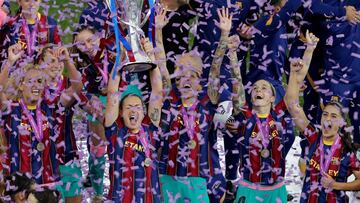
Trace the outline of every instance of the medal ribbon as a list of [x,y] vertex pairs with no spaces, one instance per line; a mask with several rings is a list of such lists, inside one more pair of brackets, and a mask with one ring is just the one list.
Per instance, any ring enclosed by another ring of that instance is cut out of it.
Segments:
[[97,64],[99,63],[94,63],[94,65],[95,65],[102,76],[103,80],[104,86],[107,86],[108,82],[108,63],[109,65],[108,58],[106,51],[105,54],[104,59],[102,63],[104,64],[104,67],[102,68]]
[[[61,90],[63,85],[64,79],[60,78],[57,83],[57,85],[55,91],[52,95],[51,94],[48,88],[45,93],[46,94],[46,98],[50,100],[51,101],[53,101],[55,97],[57,97]],[[53,98],[52,96],[53,94],[54,96]]]
[[195,117],[194,113],[193,113],[197,106],[198,102],[196,102],[190,107],[189,111],[191,112],[190,119],[188,114],[184,107],[182,108],[181,109],[182,116],[184,123],[185,128],[188,130],[187,133],[191,141],[194,138],[195,134]]
[[[324,149],[324,144],[322,138],[320,141],[320,147],[319,145],[320,151],[320,169],[322,173],[327,173],[329,168],[330,164],[332,158],[335,153],[335,152],[340,146],[340,141],[341,139],[339,135],[337,135],[337,137],[335,141],[332,145],[330,151],[330,153],[328,157],[325,159],[325,154],[326,153]],[[325,164],[324,162],[324,158],[325,160]]]
[[256,118],[256,123],[258,128],[261,135],[262,141],[262,146],[263,144],[264,148],[267,148],[270,142],[269,137],[270,137],[269,132],[269,123],[270,119],[269,116],[266,118],[265,127],[258,117],[257,115]]
[[42,123],[42,115],[40,106],[41,102],[40,100],[38,103],[36,109],[36,115],[37,121],[36,123],[34,118],[35,117],[33,117],[25,104],[23,99],[21,99],[20,102],[22,109],[26,116],[29,121],[34,133],[35,137],[38,141],[38,142],[42,142],[43,138]]
[[141,127],[139,135],[139,139],[141,143],[144,148],[145,155],[147,158],[151,158],[150,156],[150,152],[149,143],[146,135],[144,131],[143,127]]
[[37,20],[32,31],[31,33],[25,19],[24,19],[21,21],[22,23],[23,30],[25,34],[25,38],[26,42],[28,55],[31,56],[33,53],[34,48],[35,44],[35,42],[38,30],[38,22]]

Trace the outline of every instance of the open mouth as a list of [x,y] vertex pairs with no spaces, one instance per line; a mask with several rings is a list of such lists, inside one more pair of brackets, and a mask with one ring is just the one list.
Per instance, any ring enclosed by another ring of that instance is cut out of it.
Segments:
[[327,121],[325,121],[323,125],[325,130],[330,130],[332,127],[332,123]]
[[31,92],[32,94],[36,96],[40,95],[40,90],[36,89],[33,89]]
[[138,118],[135,114],[131,114],[133,115],[130,115],[129,120],[132,125],[135,125],[137,122]]

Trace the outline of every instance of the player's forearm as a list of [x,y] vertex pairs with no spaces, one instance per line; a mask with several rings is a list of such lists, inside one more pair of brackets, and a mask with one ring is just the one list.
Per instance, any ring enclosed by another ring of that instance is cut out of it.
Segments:
[[220,40],[213,59],[211,67],[209,76],[208,89],[208,95],[210,99],[213,104],[216,104],[218,100],[218,91],[220,87],[220,68],[227,48],[228,40],[228,34],[230,33],[224,33],[222,32]]
[[168,71],[166,63],[166,56],[164,48],[163,41],[162,29],[156,29],[155,33],[156,45],[155,56],[158,63],[157,63],[160,69],[161,76],[162,80],[163,88],[165,92],[165,95],[168,95],[172,87],[171,88],[171,83],[169,71]]
[[77,94],[78,93],[82,90],[83,86],[81,73],[77,70],[72,60],[65,60],[65,64],[68,69],[69,73],[69,78],[71,82],[71,86],[74,90]]
[[354,180],[355,181],[345,183],[341,182],[334,182],[333,185],[333,189],[337,190],[346,191],[353,191],[360,190],[360,179],[358,179]]
[[241,107],[245,104],[245,92],[241,75],[240,70],[240,66],[237,57],[236,51],[234,50],[235,51],[230,51],[229,54],[231,69],[231,74],[232,78],[236,81],[233,81],[233,91],[235,94],[233,101],[234,109],[234,114],[236,115],[241,111]]

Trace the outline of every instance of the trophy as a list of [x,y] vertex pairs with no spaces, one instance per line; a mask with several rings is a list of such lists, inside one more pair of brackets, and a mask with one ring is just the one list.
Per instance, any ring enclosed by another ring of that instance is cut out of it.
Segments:
[[[142,23],[141,21],[141,17],[143,5],[143,0],[118,0],[118,3],[121,7],[121,18],[119,18],[119,21],[126,25],[127,31],[127,37],[122,37],[122,42],[126,50],[126,59],[122,63],[122,70],[127,71],[133,73],[137,73],[150,70],[157,66],[152,62],[143,49],[140,43],[140,38],[145,36],[141,28],[148,18],[150,13],[150,9]],[[131,47],[131,50],[127,49],[125,45],[127,42],[127,47]]]

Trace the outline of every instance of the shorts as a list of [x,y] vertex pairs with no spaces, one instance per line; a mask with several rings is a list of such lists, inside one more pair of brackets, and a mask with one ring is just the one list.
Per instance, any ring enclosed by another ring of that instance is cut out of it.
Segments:
[[207,182],[205,178],[199,177],[181,177],[165,175],[160,175],[160,180],[162,192],[164,200],[163,202],[166,203],[170,202],[175,203],[181,203],[185,202],[194,203],[210,203],[209,197],[207,191]]
[[61,183],[56,186],[56,189],[61,193],[62,197],[66,198],[67,197],[73,197],[81,195],[82,183],[81,184],[82,172],[79,163],[74,162],[69,165],[61,165],[59,166],[61,177]]
[[283,182],[275,184],[276,185],[270,186],[265,186],[259,185],[243,180],[241,180],[237,190],[235,202],[236,203],[281,203],[279,202],[286,203],[287,201],[287,193],[285,185]]

